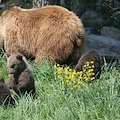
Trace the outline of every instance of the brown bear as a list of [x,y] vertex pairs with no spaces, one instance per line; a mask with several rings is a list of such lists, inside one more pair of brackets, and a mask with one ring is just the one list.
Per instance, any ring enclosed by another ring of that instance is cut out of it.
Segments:
[[8,58],[9,74],[11,74],[9,81],[5,84],[7,84],[9,88],[13,89],[19,96],[24,95],[26,92],[32,94],[34,97],[35,93],[35,89],[34,78],[33,73],[30,67],[30,66],[27,61],[25,57],[20,53],[8,53],[6,54]]
[[94,68],[93,69],[93,73],[94,73],[96,74],[92,76],[96,76],[94,77],[98,78],[100,77],[101,69],[102,65],[103,67],[103,57],[96,51],[92,50],[87,52],[83,55],[82,56],[79,60],[76,66],[75,67],[76,72],[81,71],[82,71],[83,66],[87,63],[85,62],[89,62],[93,61]]
[[0,78],[0,105],[3,105],[4,103],[5,106],[10,105],[15,106],[15,100],[12,98],[9,87],[6,85],[3,78]]
[[4,45],[6,52],[13,53],[13,52],[17,52],[21,53],[28,58],[32,56],[36,58],[38,63],[42,62],[40,61],[42,60],[38,59],[39,57],[44,56],[51,56],[57,63],[76,64],[78,60],[81,56],[84,50],[85,42],[85,36],[84,29],[83,25],[81,21],[74,13],[67,10],[66,8],[58,6],[46,6],[41,8],[35,9],[24,9],[15,6],[10,9],[3,12],[0,18],[0,43],[2,43],[4,38]]

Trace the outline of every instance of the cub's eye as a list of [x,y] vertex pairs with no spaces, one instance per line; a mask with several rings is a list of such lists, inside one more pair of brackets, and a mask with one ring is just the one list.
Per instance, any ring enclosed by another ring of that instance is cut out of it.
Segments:
[[14,64],[10,67],[13,68],[15,67],[15,64]]

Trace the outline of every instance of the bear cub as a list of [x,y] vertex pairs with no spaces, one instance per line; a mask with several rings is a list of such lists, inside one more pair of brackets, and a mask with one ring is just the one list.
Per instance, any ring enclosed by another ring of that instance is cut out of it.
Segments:
[[3,78],[0,78],[0,105],[4,104],[6,106],[10,104],[10,105],[15,106],[15,100],[12,98],[9,87],[6,85]]
[[101,69],[102,65],[103,67],[103,57],[96,51],[93,50],[86,52],[79,60],[76,66],[75,67],[76,72],[81,71],[82,71],[83,66],[87,63],[85,62],[89,62],[93,61],[94,63],[93,62],[94,67],[93,72],[95,73],[94,77],[99,78],[100,77]]
[[6,53],[6,54],[8,58],[9,74],[11,74],[9,81],[6,83],[10,89],[12,89],[20,96],[25,94],[26,92],[29,93],[34,96],[35,94],[35,86],[33,73],[31,69],[29,64],[28,63],[26,59],[23,55],[24,54],[18,53]]

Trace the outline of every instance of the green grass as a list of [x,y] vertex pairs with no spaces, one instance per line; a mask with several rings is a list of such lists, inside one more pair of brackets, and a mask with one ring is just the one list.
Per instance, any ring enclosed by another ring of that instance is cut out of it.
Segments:
[[[0,107],[0,120],[120,120],[120,69],[113,66],[111,67],[106,67],[106,62],[104,69],[101,74],[100,79],[95,80],[92,84],[85,88],[80,89],[80,91],[75,90],[77,91],[74,93],[64,94],[63,90],[62,89],[62,85],[60,79],[57,78],[57,74],[56,71],[52,65],[51,67],[48,63],[44,63],[37,66],[34,62],[28,62],[31,64],[35,78],[35,84],[37,96],[37,100],[33,101],[33,99],[29,96],[25,97],[25,96],[18,100],[20,101],[15,103],[18,105],[14,108],[13,108],[9,106],[6,108],[3,106]],[[8,73],[9,69],[7,65],[7,61],[5,55],[3,57],[1,54],[0,59],[0,77],[4,78],[6,82],[9,80],[9,75]],[[11,89],[12,95],[16,94],[12,90]]]

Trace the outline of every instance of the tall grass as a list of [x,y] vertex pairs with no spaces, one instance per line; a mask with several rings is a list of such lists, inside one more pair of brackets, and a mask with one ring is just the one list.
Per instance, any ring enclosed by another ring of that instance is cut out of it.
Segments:
[[[44,63],[37,65],[34,61],[32,62],[28,62],[31,64],[33,71],[35,79],[35,84],[37,97],[35,101],[29,96],[23,96],[23,97],[19,99],[19,102],[15,101],[17,106],[13,108],[9,106],[6,109],[4,106],[0,106],[0,120],[119,120],[120,118],[120,69],[113,66],[109,67],[106,62],[104,69],[101,74],[100,79],[96,79],[92,84],[73,93],[66,94],[63,92],[62,85],[60,80],[57,76],[57,73],[53,66],[50,66],[48,62],[44,62]],[[9,80],[9,76],[8,72],[9,70],[7,65],[7,61],[5,56],[4,54],[0,56],[0,77],[4,78],[6,82]],[[11,91],[13,96],[15,93]]]

